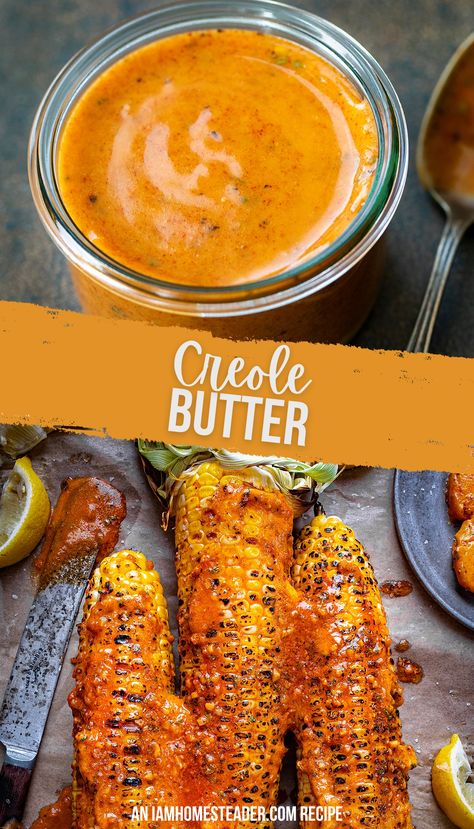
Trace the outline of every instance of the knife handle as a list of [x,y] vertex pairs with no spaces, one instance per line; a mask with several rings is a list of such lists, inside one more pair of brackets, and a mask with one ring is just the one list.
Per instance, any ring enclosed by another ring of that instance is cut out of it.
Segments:
[[8,753],[6,753],[0,772],[0,827],[4,827],[7,822],[13,820],[21,821],[23,814],[33,769],[33,763],[25,763],[21,765],[9,761]]

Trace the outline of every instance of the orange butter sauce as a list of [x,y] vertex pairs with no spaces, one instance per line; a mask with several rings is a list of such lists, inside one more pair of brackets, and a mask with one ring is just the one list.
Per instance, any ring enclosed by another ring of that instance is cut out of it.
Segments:
[[413,589],[413,585],[407,580],[395,580],[391,581],[384,581],[380,586],[381,593],[390,598],[397,598],[409,595]]
[[200,286],[227,285],[257,281],[282,272],[331,244],[345,231],[365,203],[371,188],[378,156],[377,130],[370,104],[337,68],[305,47],[285,39],[254,31],[223,29],[174,35],[134,51],[105,70],[78,100],[65,122],[58,149],[58,180],[61,197],[74,223],[97,248],[124,266],[163,281]]
[[125,499],[122,493],[106,481],[93,477],[68,478],[62,483],[60,496],[52,512],[40,552],[34,562],[34,570],[38,578],[40,588],[58,580],[69,582],[87,578],[87,566],[85,573],[82,567],[84,560],[95,554],[99,560],[112,552],[117,542],[120,527],[126,513]]
[[61,790],[56,801],[43,807],[40,811],[38,816],[31,825],[30,829],[71,829],[73,823],[72,808],[72,786],[70,785]]
[[397,659],[396,670],[397,676],[400,682],[411,684],[419,684],[422,680],[424,676],[423,668],[417,663],[407,658],[400,657]]

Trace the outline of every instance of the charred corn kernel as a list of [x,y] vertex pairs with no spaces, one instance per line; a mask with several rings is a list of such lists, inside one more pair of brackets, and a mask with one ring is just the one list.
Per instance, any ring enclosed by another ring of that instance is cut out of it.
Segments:
[[[173,778],[169,769],[173,753],[170,746],[178,721],[177,711],[179,704],[170,693],[175,680],[166,605],[158,575],[141,553],[125,550],[105,558],[93,574],[85,601],[83,620],[79,628],[80,638],[74,673],[76,686],[69,699],[74,717],[73,821],[74,829],[96,829],[132,827],[139,829],[140,821],[132,821],[132,809],[161,798],[173,788]],[[161,761],[157,762],[157,745],[160,749]]]
[[302,707],[297,727],[299,746],[299,802],[340,806],[344,820],[324,824],[325,829],[364,829],[371,826],[380,829],[408,829],[412,826],[407,789],[408,770],[415,765],[414,751],[401,742],[401,729],[397,708],[401,700],[399,688],[390,655],[390,641],[379,590],[368,558],[353,532],[336,517],[318,516],[302,531],[296,544],[293,585],[311,605],[319,618],[318,636],[313,645],[308,645],[305,682],[310,691],[309,706]]
[[281,610],[292,553],[293,513],[283,494],[263,484],[261,489],[242,474],[225,472],[216,462],[202,464],[184,480],[177,500],[175,532],[177,555],[180,645],[180,667],[183,696],[212,742],[198,758],[206,777],[227,805],[268,806],[276,802],[280,767],[284,751],[285,716],[281,703],[280,679],[276,667],[282,637]]

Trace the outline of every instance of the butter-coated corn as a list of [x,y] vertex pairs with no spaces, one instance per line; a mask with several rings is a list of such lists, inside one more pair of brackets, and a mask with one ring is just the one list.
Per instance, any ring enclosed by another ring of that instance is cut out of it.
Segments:
[[397,708],[401,701],[401,695],[390,654],[390,640],[380,594],[372,568],[362,546],[349,528],[337,517],[318,516],[301,533],[296,545],[293,581],[295,587],[309,604],[318,620],[313,644],[306,643],[305,685],[310,695],[297,720],[297,733],[300,749],[299,768],[300,802],[339,807],[342,820],[322,824],[325,828],[346,829],[408,829],[412,827],[407,789],[408,770],[415,764],[414,750],[402,743],[401,728]]
[[182,693],[206,736],[200,757],[201,767],[224,803],[267,807],[276,802],[280,767],[284,751],[285,718],[282,713],[280,676],[278,669],[282,638],[281,611],[285,597],[285,576],[291,559],[293,514],[284,496],[258,479],[249,480],[245,473],[228,473],[213,461],[200,465],[182,484],[176,507],[176,536]]
[[69,698],[74,717],[73,829],[119,829],[130,825],[138,829],[147,824],[137,819],[132,821],[134,808],[156,801],[173,799],[173,770],[180,763],[171,764],[173,735],[180,729],[179,711],[171,693],[175,681],[167,610],[158,574],[141,553],[125,550],[105,558],[93,574],[86,597],[83,620],[79,628],[80,642],[74,673],[76,687]]

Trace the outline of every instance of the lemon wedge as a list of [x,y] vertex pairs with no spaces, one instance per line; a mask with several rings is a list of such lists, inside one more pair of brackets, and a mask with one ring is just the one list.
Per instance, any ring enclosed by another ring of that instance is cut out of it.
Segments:
[[434,761],[432,771],[432,788],[437,801],[441,809],[454,824],[461,829],[474,829],[474,783],[467,782],[472,772],[468,758],[458,735],[454,734],[449,743],[440,750]]
[[50,512],[50,501],[44,485],[33,469],[29,457],[23,457],[16,462],[4,485],[0,499],[0,568],[16,563],[31,553],[39,542],[45,531]]

